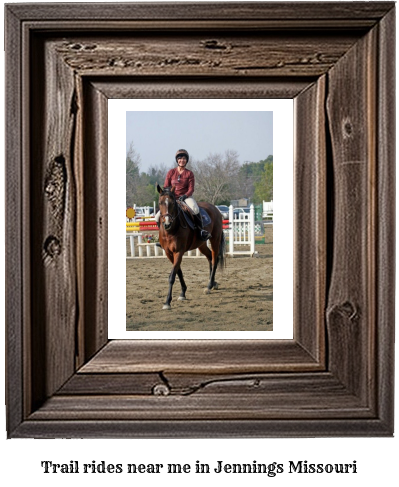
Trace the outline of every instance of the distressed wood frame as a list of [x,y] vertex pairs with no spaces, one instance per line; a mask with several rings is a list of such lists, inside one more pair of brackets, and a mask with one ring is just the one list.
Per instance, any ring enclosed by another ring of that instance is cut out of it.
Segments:
[[[9,437],[204,437],[237,436],[389,436],[393,434],[394,262],[395,69],[394,64],[395,11],[393,2],[281,3],[247,3],[174,4],[6,4],[6,224],[7,424]],[[107,99],[120,98],[294,98],[295,104],[294,340],[199,341],[107,341]]]

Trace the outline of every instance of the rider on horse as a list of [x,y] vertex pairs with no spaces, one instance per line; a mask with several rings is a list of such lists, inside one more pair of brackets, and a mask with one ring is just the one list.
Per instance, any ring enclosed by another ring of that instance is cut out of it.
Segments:
[[[191,209],[195,219],[195,223],[199,231],[200,238],[204,241],[208,240],[212,236],[203,227],[202,217],[198,206],[192,195],[194,191],[194,176],[193,172],[186,168],[189,158],[188,151],[181,149],[176,152],[175,158],[177,163],[177,167],[168,171],[165,180],[164,187],[175,187],[175,194],[176,198],[183,202]],[[158,212],[155,217],[158,227],[159,227],[160,212]]]

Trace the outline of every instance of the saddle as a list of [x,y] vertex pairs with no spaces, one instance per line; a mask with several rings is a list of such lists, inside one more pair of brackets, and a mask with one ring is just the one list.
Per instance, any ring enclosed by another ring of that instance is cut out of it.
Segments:
[[[192,230],[196,230],[195,221],[195,215],[191,208],[186,204],[184,202],[178,201],[178,203],[181,209],[184,216],[186,222]],[[211,219],[206,210],[201,207],[199,207],[200,213],[202,218],[203,228],[207,226],[211,223]]]

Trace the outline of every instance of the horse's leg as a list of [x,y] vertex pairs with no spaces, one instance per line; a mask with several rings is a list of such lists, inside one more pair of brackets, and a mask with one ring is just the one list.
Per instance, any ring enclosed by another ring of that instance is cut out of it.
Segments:
[[216,251],[212,249],[212,270],[209,283],[207,288],[206,293],[208,293],[213,289],[217,289],[218,287],[217,282],[216,284],[215,277],[216,271],[218,264],[218,250]]
[[187,288],[187,287],[184,280],[183,275],[181,268],[179,268],[177,272],[177,274],[179,278],[181,286],[181,293],[178,299],[179,300],[186,300],[186,296],[185,295]]
[[[163,309],[167,309],[167,310],[171,309],[170,302],[171,304],[172,298],[172,293],[173,287],[175,280],[176,275],[180,269],[180,266],[183,254],[181,253],[176,253],[178,254],[173,254],[173,267],[171,272],[169,276],[169,289],[168,293]],[[172,258],[168,255],[169,259],[172,260]]]
[[199,247],[198,248],[199,251],[207,258],[209,266],[209,278],[211,277],[212,273],[212,255],[211,251],[205,242],[204,244]]
[[207,287],[204,291],[207,295],[213,289],[218,289],[218,285],[215,280],[215,276],[218,263],[218,254],[219,248],[218,244],[217,239],[211,238],[212,251],[205,245],[198,248],[207,258],[209,263],[210,273],[209,278],[209,282]]
[[174,267],[173,267],[168,279],[169,283],[169,288],[168,293],[163,309],[171,309],[170,302],[171,304],[172,296],[172,292],[174,281],[175,283],[176,271]]

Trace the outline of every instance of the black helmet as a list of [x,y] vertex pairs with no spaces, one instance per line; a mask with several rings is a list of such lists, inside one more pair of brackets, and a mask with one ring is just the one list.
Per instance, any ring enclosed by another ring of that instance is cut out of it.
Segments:
[[189,155],[187,151],[183,149],[179,149],[176,153],[175,157],[176,163],[177,161],[178,156],[182,156],[180,155],[186,156],[187,160],[188,163],[189,159]]

